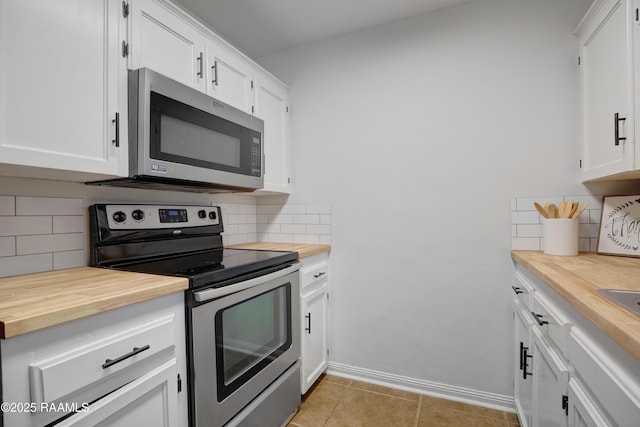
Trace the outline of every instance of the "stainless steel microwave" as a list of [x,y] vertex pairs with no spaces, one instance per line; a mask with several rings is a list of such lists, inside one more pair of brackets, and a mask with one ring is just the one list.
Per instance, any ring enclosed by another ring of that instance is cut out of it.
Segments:
[[253,191],[264,187],[264,151],[263,140],[264,124],[262,120],[151,70],[144,68],[129,71],[129,121],[129,178],[106,181],[96,184],[205,192],[230,192]]

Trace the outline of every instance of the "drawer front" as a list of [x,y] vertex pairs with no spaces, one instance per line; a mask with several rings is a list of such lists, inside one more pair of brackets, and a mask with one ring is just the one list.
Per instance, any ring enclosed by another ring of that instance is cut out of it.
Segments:
[[300,269],[300,274],[301,282],[300,284],[301,290],[308,286],[322,281],[326,281],[328,277],[328,268],[329,266],[327,261],[322,262],[308,266],[305,266]]
[[516,272],[512,286],[512,290],[519,301],[530,311],[532,306],[532,299],[534,292],[534,288],[528,281],[520,272]]
[[71,350],[30,364],[29,373],[31,401],[37,403],[56,401],[89,385],[99,382],[106,382],[130,370],[135,365],[140,365],[163,351],[168,357],[175,352],[174,314],[172,314]]
[[606,409],[607,415],[612,418],[617,426],[636,426],[640,417],[640,384],[634,381],[638,373],[627,371],[609,357],[606,351],[600,348],[594,341],[590,339],[578,328],[573,328],[570,334],[569,343],[572,364],[576,372],[600,404],[600,408]]
[[531,313],[538,326],[544,331],[550,341],[556,345],[564,357],[568,359],[568,340],[571,326],[571,322],[567,317],[563,315],[561,311],[541,295],[538,293],[533,294],[533,305]]

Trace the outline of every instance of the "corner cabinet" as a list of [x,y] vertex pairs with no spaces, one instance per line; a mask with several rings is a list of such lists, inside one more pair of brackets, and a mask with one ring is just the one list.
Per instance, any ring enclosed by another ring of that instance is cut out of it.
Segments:
[[136,426],[147,425],[171,427],[187,427],[186,362],[183,292],[179,292],[4,340],[0,341],[2,376],[2,400],[16,406],[3,411],[1,425],[16,427],[38,427],[51,424],[59,426]]
[[291,145],[289,131],[290,127],[288,99],[288,89],[279,82],[269,76],[263,75],[256,78],[256,108],[255,115],[265,121],[264,139],[265,155],[265,183],[263,193],[275,192],[288,194],[292,193],[291,166]]
[[625,173],[630,178],[640,176],[640,150],[635,149],[635,129],[639,126],[637,114],[637,104],[640,99],[638,88],[633,87],[640,81],[639,74],[640,55],[636,52],[640,36],[640,24],[637,11],[640,3],[638,0],[597,0],[593,4],[575,32],[580,37],[580,56],[582,107],[582,176],[584,181],[613,176],[624,178]]
[[514,301],[515,339],[514,396],[520,423],[523,427],[595,427],[636,425],[640,417],[640,361],[627,352],[581,314],[559,295],[540,281],[524,267],[518,264],[512,288],[516,295]]
[[127,31],[123,3],[110,0],[63,0],[52,2],[33,0],[0,0],[0,174],[72,180],[83,180],[89,178],[123,176],[128,173],[127,127],[127,69],[122,50]]
[[302,267],[300,271],[301,307],[301,320],[302,324],[301,333],[301,394],[305,394],[326,369],[328,364],[328,358],[327,307],[329,294],[328,277],[328,254],[325,253],[302,259]]

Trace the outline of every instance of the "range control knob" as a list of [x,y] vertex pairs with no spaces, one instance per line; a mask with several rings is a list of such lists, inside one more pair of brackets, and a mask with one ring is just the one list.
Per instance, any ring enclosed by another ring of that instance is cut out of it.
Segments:
[[211,220],[215,220],[217,217],[217,215],[215,211],[210,211],[208,215]]
[[125,213],[121,211],[118,211],[114,213],[112,217],[115,222],[118,223],[123,223],[126,219],[126,215]]
[[202,219],[205,219],[207,215],[205,210],[199,210],[198,213],[198,217]]
[[144,219],[145,215],[143,211],[139,209],[135,209],[131,214],[133,219],[137,221],[140,221]]

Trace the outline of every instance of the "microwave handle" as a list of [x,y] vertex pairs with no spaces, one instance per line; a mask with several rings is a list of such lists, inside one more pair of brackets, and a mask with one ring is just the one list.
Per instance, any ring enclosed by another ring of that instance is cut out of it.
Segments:
[[247,289],[287,275],[300,269],[300,264],[297,262],[292,265],[283,269],[274,272],[241,282],[219,288],[212,288],[194,292],[194,299],[198,302],[203,302],[219,298],[223,296],[227,295]]

